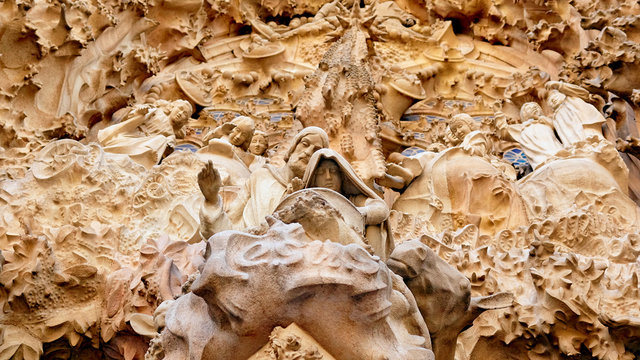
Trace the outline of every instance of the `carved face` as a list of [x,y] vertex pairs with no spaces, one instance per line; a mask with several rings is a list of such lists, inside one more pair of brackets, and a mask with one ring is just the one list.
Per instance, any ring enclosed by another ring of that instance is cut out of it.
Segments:
[[322,161],[317,168],[315,172],[314,179],[314,187],[320,187],[327,188],[333,190],[337,192],[341,192],[342,182],[342,175],[339,167],[335,161],[326,159]]
[[192,113],[192,109],[190,104],[185,102],[181,102],[175,106],[173,110],[171,119],[173,124],[179,127],[183,126],[187,121],[190,117]]
[[268,146],[267,140],[264,135],[260,134],[254,134],[249,147],[249,152],[250,152],[255,155],[262,155],[267,150]]
[[471,132],[471,130],[469,126],[462,122],[459,122],[452,124],[451,129],[452,133],[457,139],[462,140],[463,140],[465,136]]
[[555,90],[550,93],[550,94],[548,98],[548,103],[554,110],[558,108],[563,102],[565,100],[566,96],[560,92],[556,90]]
[[311,133],[305,136],[297,143],[287,163],[294,176],[301,178],[303,177],[307,165],[312,154],[323,147],[322,137],[320,135]]
[[236,146],[240,146],[245,143],[249,135],[241,130],[240,127],[236,126],[230,133],[229,135],[229,139],[230,143]]
[[528,102],[530,103],[526,103],[522,106],[521,113],[521,118],[524,122],[525,121],[532,118],[537,116],[538,117],[542,115],[542,110],[540,106],[536,103],[534,102]]

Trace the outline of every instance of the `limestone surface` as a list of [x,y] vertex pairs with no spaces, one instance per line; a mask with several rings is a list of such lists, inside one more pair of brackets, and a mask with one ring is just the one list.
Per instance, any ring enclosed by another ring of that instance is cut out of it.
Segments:
[[3,0],[0,9],[0,359],[306,359],[458,359],[634,359],[640,357],[640,128],[640,4],[634,0],[437,0],[162,0]]

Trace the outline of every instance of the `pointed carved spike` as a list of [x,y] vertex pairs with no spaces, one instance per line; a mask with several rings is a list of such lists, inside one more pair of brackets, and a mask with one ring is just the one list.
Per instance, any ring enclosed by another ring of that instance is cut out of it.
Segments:
[[350,26],[350,22],[349,19],[343,17],[339,15],[336,16],[340,23],[342,27],[346,29],[347,28]]
[[58,26],[61,26],[70,31],[71,27],[68,23],[66,17],[66,6],[65,4],[61,4],[60,18],[59,19]]
[[360,11],[361,9],[358,2],[354,1],[354,3],[352,7],[352,13],[351,18],[354,19],[359,19],[361,15],[360,16]]
[[373,15],[363,20],[362,25],[363,23],[363,27],[367,28],[371,27],[371,26],[375,20],[376,19],[376,15]]

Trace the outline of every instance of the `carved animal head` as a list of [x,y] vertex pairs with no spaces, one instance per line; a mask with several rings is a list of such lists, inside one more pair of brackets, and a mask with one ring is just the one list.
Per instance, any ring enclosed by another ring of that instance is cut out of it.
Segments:
[[456,341],[458,334],[485,310],[496,309],[509,306],[513,300],[511,294],[502,293],[486,297],[471,297],[470,281],[462,274],[448,264],[427,246],[417,239],[404,242],[396,247],[387,262],[388,267],[397,274],[401,276],[415,297],[418,307],[428,326],[437,360],[454,359]]
[[415,297],[432,337],[450,324],[454,318],[463,314],[468,310],[471,298],[470,293],[470,284],[469,280],[439,257],[427,246],[418,240],[411,240],[403,243],[396,247],[387,263],[390,269],[403,278]]

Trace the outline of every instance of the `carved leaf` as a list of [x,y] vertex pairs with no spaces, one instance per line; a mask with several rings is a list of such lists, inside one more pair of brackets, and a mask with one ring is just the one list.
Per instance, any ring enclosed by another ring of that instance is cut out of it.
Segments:
[[64,272],[72,276],[83,279],[89,278],[97,273],[97,269],[95,266],[87,265],[76,265],[66,269]]
[[134,331],[139,334],[145,336],[152,337],[156,335],[158,330],[153,320],[153,316],[145,314],[136,313],[131,315],[129,322]]
[[16,354],[21,354],[24,360],[38,360],[43,352],[42,342],[34,337],[25,330],[16,326],[8,325],[3,325],[2,332],[0,333],[2,342],[0,345],[0,359],[10,359]]

